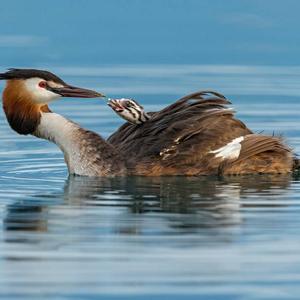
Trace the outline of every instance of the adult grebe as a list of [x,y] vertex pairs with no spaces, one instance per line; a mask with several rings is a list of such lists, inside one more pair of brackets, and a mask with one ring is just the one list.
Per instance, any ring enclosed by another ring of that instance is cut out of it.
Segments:
[[0,74],[0,79],[8,80],[3,93],[3,107],[8,121],[11,127],[20,134],[30,134],[56,143],[63,152],[70,174],[93,176],[145,175],[149,176],[170,175],[252,174],[257,173],[288,173],[292,171],[297,161],[294,157],[292,151],[277,137],[254,134],[240,121],[234,118],[234,112],[226,106],[231,103],[222,95],[214,92],[198,92],[184,97],[160,111],[150,114],[151,118],[140,124],[127,123],[122,126],[106,141],[97,134],[91,131],[83,129],[77,124],[51,111],[46,104],[59,97],[80,97],[84,98],[101,97],[102,95],[93,91],[70,86],[58,77],[50,72],[31,69],[11,69],[7,72]]

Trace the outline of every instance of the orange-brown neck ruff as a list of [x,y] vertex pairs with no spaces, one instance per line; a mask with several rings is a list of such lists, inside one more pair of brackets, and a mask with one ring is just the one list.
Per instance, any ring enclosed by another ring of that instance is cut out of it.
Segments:
[[3,94],[3,108],[11,128],[20,134],[32,134],[36,129],[40,122],[41,112],[51,112],[47,105],[34,103],[30,95],[26,90],[23,80],[8,80],[5,88]]

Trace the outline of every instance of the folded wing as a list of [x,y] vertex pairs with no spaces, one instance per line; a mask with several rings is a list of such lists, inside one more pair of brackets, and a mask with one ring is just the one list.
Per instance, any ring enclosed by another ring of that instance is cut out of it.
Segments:
[[[132,173],[140,175],[198,175],[221,174],[268,173],[272,173],[280,169],[285,170],[291,169],[292,157],[290,150],[276,137],[255,135],[239,120],[234,117],[234,111],[227,106],[231,103],[224,96],[218,93],[209,91],[201,91],[186,96],[158,112],[151,113],[151,119],[140,125],[136,125],[127,123],[122,126],[108,139],[124,156]],[[271,158],[266,161],[266,156]]]

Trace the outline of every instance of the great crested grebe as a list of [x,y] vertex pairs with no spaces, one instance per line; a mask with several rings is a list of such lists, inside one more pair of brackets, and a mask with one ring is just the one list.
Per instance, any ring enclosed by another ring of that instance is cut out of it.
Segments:
[[[77,124],[56,113],[51,112],[46,104],[59,97],[80,97],[84,98],[101,97],[102,95],[94,91],[72,87],[51,72],[31,69],[11,69],[7,72],[0,74],[0,79],[8,80],[3,93],[3,107],[8,121],[11,127],[20,134],[30,134],[56,143],[63,152],[70,174],[93,176],[113,176],[136,175],[154,176],[167,175],[213,175],[271,173],[290,173],[298,164],[298,160],[294,156],[290,148],[285,145],[279,137],[254,134],[240,121],[234,118],[234,111],[226,106],[231,103],[222,95],[214,92],[197,92],[184,97],[158,112],[151,113],[138,124],[127,123],[122,126],[111,136],[106,141],[96,133],[82,128]],[[130,105],[132,115],[139,107]],[[121,107],[128,110],[128,106],[121,102]]]

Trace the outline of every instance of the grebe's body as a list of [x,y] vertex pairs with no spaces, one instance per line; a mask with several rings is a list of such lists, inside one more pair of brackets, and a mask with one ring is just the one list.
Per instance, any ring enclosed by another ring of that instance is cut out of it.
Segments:
[[[109,105],[122,117],[130,121],[119,128],[108,140],[118,151],[128,157],[127,165],[135,170],[134,174],[145,175],[215,175],[271,173],[287,173],[292,171],[297,161],[290,150],[279,137],[255,134],[240,121],[234,118],[234,111],[226,106],[231,103],[223,95],[209,91],[202,91],[186,96],[162,110],[158,112],[148,113],[148,119],[140,125],[132,114],[117,111],[114,106]],[[141,114],[145,113],[142,107],[136,102],[135,110],[139,110]],[[126,102],[119,103],[125,111],[127,107]]]
[[295,159],[290,149],[277,137],[253,134],[242,122],[234,118],[234,112],[226,106],[230,103],[222,95],[212,92],[200,92],[189,95],[160,111],[148,114],[147,119],[137,124],[126,123],[106,141],[97,134],[82,128],[77,124],[61,116],[50,111],[47,104],[54,99],[60,97],[81,97],[85,98],[98,97],[103,95],[93,91],[70,86],[50,72],[35,70],[13,69],[0,75],[0,79],[8,80],[3,95],[3,106],[10,126],[20,134],[31,134],[56,143],[63,151],[70,174],[93,176],[113,176],[136,175],[154,176],[169,175],[202,175],[235,174],[274,173],[288,173],[293,171]]

